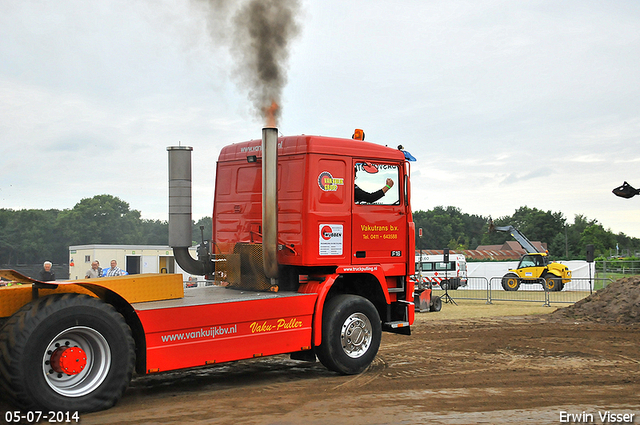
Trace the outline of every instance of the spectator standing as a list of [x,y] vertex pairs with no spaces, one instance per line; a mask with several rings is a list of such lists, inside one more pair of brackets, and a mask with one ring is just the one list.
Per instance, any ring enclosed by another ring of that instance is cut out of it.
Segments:
[[96,278],[101,277],[101,272],[99,268],[99,262],[95,261],[91,263],[91,267],[85,274],[85,278]]
[[42,281],[54,281],[56,280],[54,272],[52,270],[52,263],[49,261],[45,261],[43,265],[43,269],[40,271],[39,276],[39,280]]
[[100,266],[100,264],[99,260],[95,260],[96,264],[97,262],[98,268],[98,272],[100,277],[104,276],[103,275],[103,270]]

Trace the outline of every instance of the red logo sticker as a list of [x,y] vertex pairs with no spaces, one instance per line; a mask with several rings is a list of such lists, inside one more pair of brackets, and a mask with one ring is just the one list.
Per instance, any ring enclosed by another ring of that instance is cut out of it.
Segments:
[[325,240],[329,240],[332,236],[332,228],[329,226],[323,226],[321,230],[321,237]]

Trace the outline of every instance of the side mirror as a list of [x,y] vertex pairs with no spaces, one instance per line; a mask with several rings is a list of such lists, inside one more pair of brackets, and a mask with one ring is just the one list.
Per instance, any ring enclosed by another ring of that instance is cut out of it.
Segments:
[[363,163],[363,170],[368,173],[370,174],[374,174],[378,173],[378,168],[376,167],[372,164],[368,162],[364,162],[366,163]]

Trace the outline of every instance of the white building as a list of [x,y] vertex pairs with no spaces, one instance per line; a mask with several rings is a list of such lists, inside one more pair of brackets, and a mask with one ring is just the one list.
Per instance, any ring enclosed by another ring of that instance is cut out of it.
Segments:
[[[172,248],[168,246],[146,245],[77,245],[69,247],[69,280],[84,279],[86,273],[91,267],[93,261],[98,260],[100,265],[104,269],[110,267],[110,262],[115,259],[118,266],[130,274],[153,273],[182,273],[186,281],[190,275],[182,270],[174,260]],[[191,247],[190,251],[193,257],[196,258],[196,247]]]

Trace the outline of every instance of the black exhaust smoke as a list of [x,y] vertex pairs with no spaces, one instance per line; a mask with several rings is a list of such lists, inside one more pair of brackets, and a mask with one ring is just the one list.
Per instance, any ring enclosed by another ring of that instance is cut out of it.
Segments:
[[[296,18],[300,9],[298,0],[249,0],[240,2],[228,0],[208,0],[210,34],[216,42],[228,42],[232,56],[237,61],[233,74],[242,89],[247,90],[257,116],[262,119],[266,127],[276,127],[280,110],[282,92],[287,80],[286,68],[291,40],[295,38],[300,32]],[[232,13],[231,6],[239,4],[238,8]],[[230,39],[225,38],[227,31],[230,35]],[[221,30],[228,27],[228,31]]]

